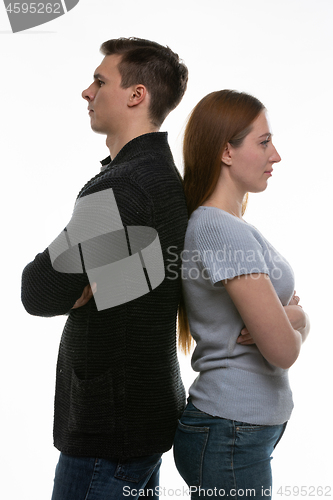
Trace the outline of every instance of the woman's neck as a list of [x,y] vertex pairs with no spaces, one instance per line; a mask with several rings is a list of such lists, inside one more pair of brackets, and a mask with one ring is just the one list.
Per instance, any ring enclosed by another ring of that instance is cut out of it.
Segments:
[[242,217],[242,212],[243,202],[246,192],[234,183],[227,178],[220,177],[217,184],[212,194],[206,199],[202,206],[212,206],[223,210],[241,219]]

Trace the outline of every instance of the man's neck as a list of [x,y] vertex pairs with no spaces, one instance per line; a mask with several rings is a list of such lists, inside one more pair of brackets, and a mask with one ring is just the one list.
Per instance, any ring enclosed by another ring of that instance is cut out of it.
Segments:
[[139,128],[140,129],[129,131],[125,134],[113,135],[107,135],[106,144],[110,152],[110,156],[112,160],[113,160],[122,148],[129,142],[135,138],[145,134],[159,131],[159,128],[152,125],[147,126]]

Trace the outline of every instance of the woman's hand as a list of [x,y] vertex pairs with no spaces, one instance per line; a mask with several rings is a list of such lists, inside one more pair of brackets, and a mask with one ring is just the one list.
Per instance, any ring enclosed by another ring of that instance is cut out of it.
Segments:
[[295,290],[293,296],[288,305],[284,307],[285,311],[292,326],[295,330],[299,331],[302,337],[302,342],[304,342],[307,337],[309,333],[310,327],[310,323],[307,314],[303,311],[302,307],[299,303],[300,298],[296,294]]
[[299,296],[296,295],[296,291],[294,291],[294,293],[290,301],[289,302],[288,306],[295,305],[299,305],[300,308],[301,306],[299,304],[300,299]]
[[306,315],[301,306],[299,305],[288,305],[284,307],[284,309],[291,324],[294,330],[301,331],[304,327],[305,329],[307,318],[306,320]]
[[239,336],[237,340],[237,343],[243,345],[251,345],[255,344],[255,341],[254,341],[246,327],[244,327],[241,331]]

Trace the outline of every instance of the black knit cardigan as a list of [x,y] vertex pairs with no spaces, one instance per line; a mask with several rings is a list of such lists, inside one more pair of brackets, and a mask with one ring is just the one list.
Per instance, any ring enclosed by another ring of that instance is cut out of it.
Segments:
[[152,133],[138,137],[126,144],[110,164],[86,184],[79,194],[80,198],[112,187],[124,226],[150,226],[157,231],[162,249],[166,275],[162,283],[149,293],[124,304],[98,311],[94,299],[78,309],[71,309],[89,281],[86,274],[71,274],[55,271],[52,267],[48,248],[24,268],[22,279],[22,303],[31,315],[46,316],[69,314],[61,339],[57,366],[54,425],[54,444],[62,452],[70,455],[106,458],[129,458],[164,452],[171,448],[178,419],[184,407],[185,393],[180,374],[176,350],[176,315],[180,292],[180,255],[183,245],[187,221],[187,212],[180,176],[174,164],[166,133]]

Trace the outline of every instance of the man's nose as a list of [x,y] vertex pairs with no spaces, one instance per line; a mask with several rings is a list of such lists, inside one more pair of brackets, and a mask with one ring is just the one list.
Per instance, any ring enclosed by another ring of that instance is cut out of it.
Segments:
[[81,97],[89,102],[91,102],[94,98],[94,94],[93,90],[92,85],[91,86],[84,90],[81,95],[83,96]]

